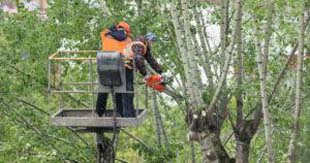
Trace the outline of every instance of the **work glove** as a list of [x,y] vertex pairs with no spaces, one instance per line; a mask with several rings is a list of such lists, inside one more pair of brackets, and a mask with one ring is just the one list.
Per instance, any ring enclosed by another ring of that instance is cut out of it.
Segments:
[[166,72],[164,73],[162,73],[161,76],[162,80],[161,81],[162,84],[167,84],[171,83],[173,78],[172,77],[171,75]]
[[143,77],[143,82],[144,80],[145,84],[152,75],[148,74]]

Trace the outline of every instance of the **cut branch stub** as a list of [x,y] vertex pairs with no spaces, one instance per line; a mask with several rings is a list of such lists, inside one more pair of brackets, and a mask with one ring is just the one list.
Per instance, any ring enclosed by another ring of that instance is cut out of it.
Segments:
[[186,122],[188,123],[190,130],[187,136],[188,140],[191,141],[199,141],[208,136],[208,133],[217,133],[218,130],[219,132],[218,120],[216,115],[207,116],[205,111],[200,111],[198,112],[188,112],[188,113],[186,117]]

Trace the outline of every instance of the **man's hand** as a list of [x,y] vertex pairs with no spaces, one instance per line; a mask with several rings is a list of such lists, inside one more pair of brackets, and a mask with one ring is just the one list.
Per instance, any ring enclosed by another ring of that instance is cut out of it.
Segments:
[[147,86],[154,89],[155,90],[159,91],[160,92],[164,91],[165,89],[165,85],[163,83],[163,79],[161,75],[157,74],[155,75],[146,75],[144,78],[144,80]]
[[162,73],[161,75],[162,81],[160,81],[164,84],[167,84],[171,82],[172,82],[172,76],[170,74],[166,73]]
[[147,75],[144,76],[143,81],[146,83],[152,75],[147,74]]

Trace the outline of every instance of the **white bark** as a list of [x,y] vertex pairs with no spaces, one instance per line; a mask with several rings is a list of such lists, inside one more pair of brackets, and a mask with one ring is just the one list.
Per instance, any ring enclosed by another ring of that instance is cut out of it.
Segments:
[[209,40],[209,38],[207,32],[207,25],[204,20],[203,15],[203,11],[202,13],[203,8],[201,7],[199,8],[197,8],[198,13],[200,16],[199,18],[202,24],[203,30],[203,35],[205,39],[205,43],[207,46],[207,48],[210,54],[210,57],[214,54],[211,47]]
[[[210,59],[208,55],[212,54],[211,53],[211,50],[208,54],[207,47],[207,41],[204,39],[208,39],[204,37],[205,35],[203,30],[204,30],[200,17],[204,16],[203,15],[199,15],[198,10],[196,6],[194,6],[193,11],[193,15],[197,24],[197,34],[199,35],[199,39],[201,44],[202,51],[201,52],[200,58],[201,57],[203,62],[202,65],[206,73],[206,74],[208,81],[209,87],[213,87],[213,74],[211,68],[211,66],[209,60]],[[197,45],[198,47],[198,44]]]
[[303,1],[302,8],[302,13],[300,17],[300,25],[299,44],[298,63],[297,68],[296,87],[295,107],[293,118],[292,132],[290,138],[288,153],[288,163],[291,163],[296,162],[295,152],[296,150],[296,142],[298,135],[299,131],[299,127],[300,119],[299,121],[300,116],[302,101],[302,85],[303,65],[304,48],[305,30],[305,18],[304,14],[305,8],[305,1]]
[[177,10],[175,5],[173,1],[170,4],[170,10],[172,18],[172,21],[175,31],[176,38],[178,47],[181,57],[181,59],[183,66],[185,72],[184,72],[186,80],[185,85],[187,91],[184,93],[188,94],[189,97],[187,98],[189,102],[189,105],[191,105],[194,103],[193,98],[194,100],[194,96],[192,86],[193,86],[190,81],[191,77],[191,74],[188,61],[186,57],[186,49],[183,40],[182,36],[182,32],[179,20],[178,19]]
[[[224,47],[223,45],[224,45],[227,43],[223,44],[221,42],[222,47],[221,48],[222,52],[220,53],[225,55],[225,62],[223,66],[223,71],[221,74],[221,75],[218,86],[208,108],[208,112],[211,113],[215,110],[215,105],[225,84],[226,84],[226,79],[229,68],[229,67],[231,60],[232,57],[231,57],[235,47],[236,41],[236,35],[239,30],[240,32],[241,26],[241,20],[240,16],[242,16],[242,14],[237,14],[241,12],[241,9],[239,5],[238,9],[239,11],[237,12],[235,16],[236,26],[234,31],[233,32],[233,37],[230,45],[229,48]],[[223,34],[221,34],[222,40],[220,40],[226,42],[225,39],[225,35]],[[225,32],[227,30],[221,30],[221,32]],[[229,15],[227,14],[223,14],[222,16]],[[225,26],[225,22],[224,25],[222,26]]]
[[273,18],[274,5],[273,2],[269,3],[265,2],[266,3],[266,7],[268,11],[267,12],[267,22],[264,27],[264,38],[265,40],[263,50],[263,68],[263,72],[266,78],[267,74],[267,67],[269,52],[270,41],[271,33],[272,18]]
[[[269,52],[270,32],[272,17],[273,8],[273,4],[268,4],[267,9],[267,21],[265,25],[264,50],[263,48],[264,53],[262,53],[261,48],[260,40],[257,38],[256,43],[258,52],[257,53],[257,62],[259,73],[260,83],[260,87],[262,106],[263,116],[265,132],[265,137],[267,148],[268,155],[268,159],[270,163],[275,163],[275,159],[274,152],[272,145],[273,143],[272,139],[271,126],[270,116],[268,108],[268,104],[267,89],[266,85],[267,81],[266,82],[267,71],[267,67],[266,69],[268,58]],[[257,28],[256,30],[256,34],[258,34]]]
[[[268,153],[268,157],[270,162],[274,162],[274,157],[272,145],[272,136],[270,130],[271,130],[271,126],[270,117],[268,109],[268,102],[267,97],[266,82],[263,67],[263,61],[261,52],[258,52],[259,53],[257,57],[257,62],[259,69],[260,83],[260,87],[262,106],[264,120],[265,136],[267,147]],[[257,46],[260,47],[260,44]],[[258,50],[260,51],[260,49]]]
[[[195,55],[193,57],[197,58],[195,59],[195,63],[198,65],[202,65],[203,66],[204,64],[203,59],[199,59],[202,58],[203,58],[201,52],[200,48],[199,47],[198,40],[196,36],[196,33],[191,32],[193,33],[191,33],[192,37],[192,40],[195,51]],[[203,90],[204,88],[201,78],[198,82],[197,80],[198,88],[199,90]],[[197,68],[198,73],[197,74],[198,76],[196,77],[200,78],[201,73]]]
[[184,0],[181,0],[181,4],[183,13],[184,22],[185,36],[185,40],[187,48],[186,56],[188,61],[191,75],[191,78],[186,78],[191,80],[190,81],[192,85],[193,93],[194,97],[193,101],[196,102],[192,105],[194,105],[194,108],[198,108],[202,107],[203,103],[202,98],[202,94],[198,87],[199,85],[199,80],[201,83],[200,71],[199,73],[198,66],[198,62],[194,54],[194,47],[191,41],[192,40],[190,28],[190,23],[188,10],[188,1]]
[[[224,58],[225,56],[227,40],[228,18],[228,7],[229,1],[227,0],[221,0],[221,18],[220,33],[220,37],[221,41],[220,46],[221,44],[220,58]],[[223,70],[223,68],[225,63],[223,61],[225,60],[220,60],[220,71],[222,76]]]

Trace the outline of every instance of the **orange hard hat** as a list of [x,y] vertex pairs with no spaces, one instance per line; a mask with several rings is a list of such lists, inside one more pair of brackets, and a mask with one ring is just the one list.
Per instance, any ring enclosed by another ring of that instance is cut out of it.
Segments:
[[123,21],[122,21],[117,24],[117,28],[123,28],[129,35],[131,32],[129,24]]

